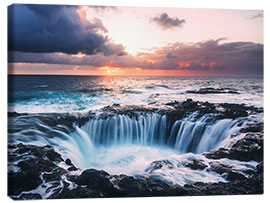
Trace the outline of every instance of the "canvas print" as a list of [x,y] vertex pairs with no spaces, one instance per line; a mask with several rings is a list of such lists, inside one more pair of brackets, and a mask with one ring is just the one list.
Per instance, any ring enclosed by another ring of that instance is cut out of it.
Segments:
[[263,93],[263,10],[257,10],[129,7],[97,6],[14,4],[8,6],[8,196],[13,199],[52,199],[85,198],[137,197],[257,194],[263,194],[263,150],[264,118]]

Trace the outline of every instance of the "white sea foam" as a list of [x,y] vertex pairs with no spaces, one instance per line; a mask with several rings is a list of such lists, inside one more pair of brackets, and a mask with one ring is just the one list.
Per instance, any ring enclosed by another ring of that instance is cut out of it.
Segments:
[[[260,79],[245,78],[247,79],[227,78],[213,78],[209,79],[192,77],[188,78],[182,77],[136,77],[113,77],[110,79],[98,79],[85,77],[77,79],[74,75],[74,78],[66,78],[65,82],[72,81],[73,89],[69,91],[69,87],[63,87],[57,86],[52,89],[54,84],[39,85],[35,91],[20,91],[15,88],[13,92],[9,92],[10,95],[14,94],[14,102],[9,102],[9,111],[15,111],[21,113],[39,113],[56,112],[60,113],[73,112],[84,112],[100,108],[115,103],[136,105],[141,104],[146,105],[150,103],[157,105],[163,104],[173,100],[182,101],[190,98],[196,101],[207,101],[213,103],[244,103],[248,105],[263,107],[263,81]],[[197,91],[202,88],[212,88],[216,89],[223,88],[232,88],[240,94],[225,93],[223,94],[200,94],[189,93],[189,91]],[[73,80],[77,81],[76,88],[74,88]]]

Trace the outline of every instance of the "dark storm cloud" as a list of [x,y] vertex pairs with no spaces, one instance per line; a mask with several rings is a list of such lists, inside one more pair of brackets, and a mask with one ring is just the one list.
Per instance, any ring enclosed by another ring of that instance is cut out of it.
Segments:
[[183,19],[179,20],[178,18],[173,18],[169,17],[167,13],[163,13],[161,14],[160,15],[160,16],[152,18],[152,22],[154,22],[160,27],[163,29],[172,29],[178,27],[182,27],[185,22],[185,20]]
[[147,52],[134,56],[126,54],[112,55],[105,55],[101,54],[93,55],[87,55],[79,57],[66,54],[54,53],[35,53],[13,52],[9,52],[9,62],[36,63],[58,64],[77,65],[85,65],[97,67],[100,67],[108,65],[112,67],[123,67],[121,68],[132,67],[147,69],[174,70],[181,70],[199,73],[201,72],[210,74],[213,73],[224,75],[263,75],[263,45],[250,42],[241,42],[219,43],[225,39],[221,38],[216,40],[209,40],[204,42],[192,43],[177,43],[171,44],[165,47],[155,48],[151,54]]
[[79,7],[75,6],[49,5],[29,5],[13,4],[8,9],[8,47],[9,51],[14,51],[38,53],[45,53],[60,52],[70,54],[76,54],[80,52],[88,55],[101,53],[107,55],[125,53],[123,45],[115,44],[108,38],[99,33],[106,33],[107,30],[99,19],[95,18],[91,22],[81,19],[77,11]]
[[182,67],[183,70],[200,70],[205,71],[214,70],[223,72],[229,74],[250,74],[263,75],[263,45],[250,42],[233,42],[220,44],[219,42],[224,39],[221,39],[215,40],[210,40],[205,42],[195,43],[191,45],[187,46],[177,43],[169,48],[167,46],[166,52],[171,49],[176,55],[181,56],[182,61],[186,61],[189,65]]
[[[58,12],[62,12],[64,8],[67,8],[67,6],[61,5],[46,5],[30,4],[26,4],[25,6],[32,10],[36,15],[47,19],[48,20],[53,20],[54,16],[56,16]],[[76,6],[70,6],[71,9],[71,7],[76,8]],[[12,6],[16,6],[18,5],[14,5]]]

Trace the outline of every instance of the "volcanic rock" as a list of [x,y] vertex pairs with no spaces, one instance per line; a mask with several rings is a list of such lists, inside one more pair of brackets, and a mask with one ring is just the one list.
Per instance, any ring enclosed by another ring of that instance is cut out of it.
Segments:
[[201,170],[202,170],[208,166],[204,164],[202,160],[194,160],[190,163],[189,163],[186,165],[185,166],[190,168],[194,170],[200,169]]
[[197,94],[223,94],[227,93],[232,94],[240,94],[237,90],[229,88],[214,88],[209,87],[205,88],[201,88],[198,90],[190,90],[186,91],[186,93]]
[[[8,171],[8,195],[11,196],[19,195],[21,192],[26,191],[32,190],[36,188],[41,184],[42,184],[41,173],[44,173],[44,178],[48,180],[61,180],[61,175],[67,172],[56,165],[63,160],[60,154],[56,153],[53,148],[49,146],[39,147],[32,145],[27,145],[20,144],[16,145],[9,145],[9,149],[15,149],[15,151],[9,151],[8,155],[9,155],[9,163],[11,166],[14,161],[18,161],[17,167],[20,169],[17,171]],[[49,175],[52,171],[54,176]]]
[[263,135],[258,133],[256,134],[248,134],[243,138],[236,142],[230,149],[220,148],[211,152],[203,154],[208,158],[215,159],[226,158],[238,160],[243,161],[252,161],[250,160],[258,161],[262,161],[263,159]]

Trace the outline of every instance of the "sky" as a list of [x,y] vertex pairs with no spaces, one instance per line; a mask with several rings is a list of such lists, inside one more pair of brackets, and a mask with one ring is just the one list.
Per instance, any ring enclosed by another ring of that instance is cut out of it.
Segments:
[[264,15],[262,10],[243,10],[184,8],[119,7],[103,6],[76,6],[54,5],[14,4],[8,7],[8,74],[32,74],[83,75],[134,75],[142,76],[146,75],[205,76],[263,76],[263,23]]

